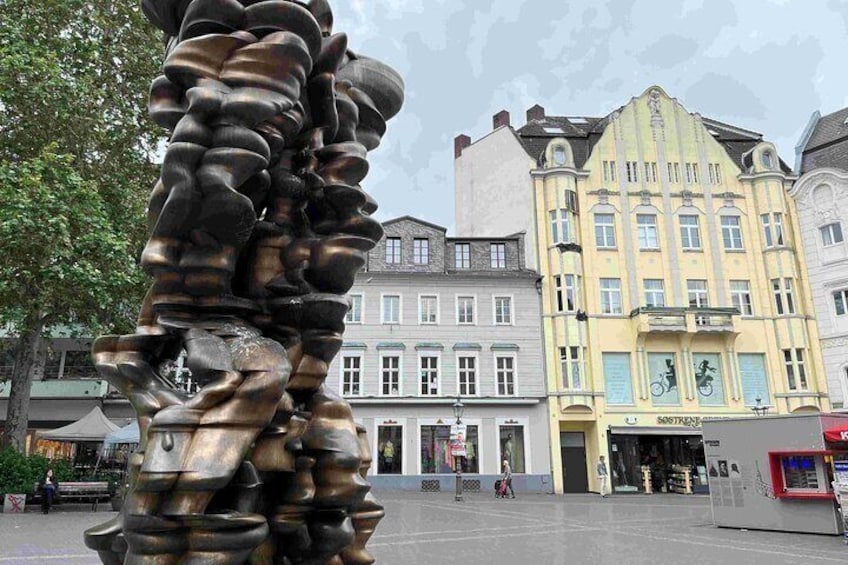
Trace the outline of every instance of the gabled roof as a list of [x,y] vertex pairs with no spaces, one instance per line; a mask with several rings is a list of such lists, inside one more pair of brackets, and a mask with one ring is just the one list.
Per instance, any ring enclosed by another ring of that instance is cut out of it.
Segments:
[[817,123],[804,149],[805,153],[822,147],[833,142],[848,138],[848,112],[848,108],[847,107],[820,118]]
[[388,220],[382,223],[383,226],[391,225],[399,222],[407,221],[419,224],[424,225],[433,229],[439,230],[443,232],[447,232],[447,228],[420,219],[409,215],[406,215]]
[[801,169],[802,173],[818,168],[828,167],[848,170],[848,107],[837,111],[817,119],[804,145],[801,149]]

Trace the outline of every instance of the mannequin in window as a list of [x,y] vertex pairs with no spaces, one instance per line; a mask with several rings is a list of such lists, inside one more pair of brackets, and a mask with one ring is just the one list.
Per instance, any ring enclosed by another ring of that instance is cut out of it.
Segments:
[[512,433],[509,433],[502,447],[503,457],[508,460],[511,468],[514,468],[514,460],[513,437]]
[[384,460],[384,464],[385,472],[393,472],[394,469],[393,464],[395,453],[395,447],[392,441],[388,440],[383,446],[382,455]]
[[466,444],[466,462],[467,472],[476,473],[477,472],[476,451],[475,443],[469,440]]

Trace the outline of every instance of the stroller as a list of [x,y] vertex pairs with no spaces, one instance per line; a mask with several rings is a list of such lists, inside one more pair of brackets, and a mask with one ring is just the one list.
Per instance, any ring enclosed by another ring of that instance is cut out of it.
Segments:
[[494,485],[495,491],[495,498],[506,498],[507,488],[507,481],[500,479],[496,480]]

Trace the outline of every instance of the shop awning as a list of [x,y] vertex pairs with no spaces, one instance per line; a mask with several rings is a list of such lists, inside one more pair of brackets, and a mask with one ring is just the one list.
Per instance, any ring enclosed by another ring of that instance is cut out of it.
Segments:
[[703,431],[699,428],[680,426],[636,426],[620,427],[610,426],[610,433],[613,435],[663,435],[686,436],[701,436]]
[[59,441],[77,442],[92,441],[101,441],[110,433],[120,428],[108,419],[103,413],[99,407],[94,407],[88,414],[76,422],[60,428],[48,431],[38,432],[38,438]]
[[133,420],[131,423],[122,428],[110,433],[105,437],[104,442],[106,445],[127,444],[137,444],[140,440],[139,438],[140,434],[137,420]]
[[848,443],[848,426],[841,426],[833,429],[825,430],[824,434],[827,441],[832,442],[843,443]]

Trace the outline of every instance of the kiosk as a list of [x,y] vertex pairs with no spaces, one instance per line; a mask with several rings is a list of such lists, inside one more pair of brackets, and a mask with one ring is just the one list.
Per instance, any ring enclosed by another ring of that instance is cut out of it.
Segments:
[[[713,518],[715,526],[826,534],[842,534],[845,530],[845,523],[838,504],[834,484],[848,460],[848,415],[814,413],[808,414],[740,418],[703,421],[703,435]],[[848,497],[848,481],[843,495]]]

